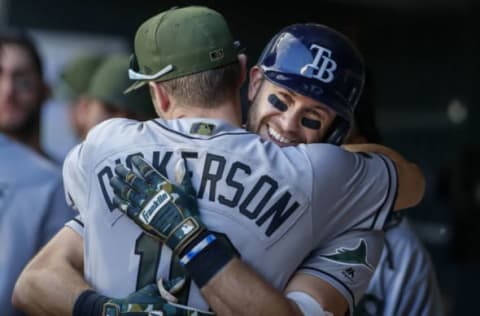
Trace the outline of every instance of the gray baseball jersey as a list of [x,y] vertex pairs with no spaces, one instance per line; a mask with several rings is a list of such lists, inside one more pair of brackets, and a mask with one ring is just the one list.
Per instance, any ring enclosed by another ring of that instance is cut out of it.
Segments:
[[[157,168],[168,176],[172,176],[175,163],[183,157],[192,173],[192,180],[197,192],[202,219],[210,230],[219,234],[227,234],[242,259],[278,289],[283,289],[291,276],[313,249],[317,249],[317,262],[311,264],[308,272],[324,279],[342,292],[352,307],[367,284],[362,280],[369,279],[383,247],[383,234],[380,230],[393,205],[396,192],[396,171],[391,161],[380,155],[352,154],[334,145],[320,144],[281,148],[272,143],[263,141],[257,136],[219,120],[205,119],[188,119],[165,121],[159,119],[143,123],[122,119],[112,119],[101,124],[90,132],[85,142],[74,149],[68,156],[64,165],[64,179],[67,192],[81,216],[69,225],[83,235],[85,248],[85,277],[96,289],[109,296],[123,297],[160,277],[166,278],[177,273],[176,264],[172,263],[171,252],[147,236],[112,204],[112,192],[108,182],[116,163],[123,162],[130,166],[130,157],[140,153]],[[208,307],[193,283],[188,294],[188,305],[203,309]]]
[[355,315],[393,316],[398,315],[438,316],[444,315],[441,295],[433,266],[429,255],[411,228],[406,219],[402,219],[398,224],[388,228],[385,232],[385,247],[380,261],[364,297]]
[[19,311],[15,312],[11,303],[12,291],[17,278],[28,261],[74,214],[65,201],[60,171],[48,161],[28,148],[15,142],[0,134],[0,303],[2,307],[2,315],[20,315]]

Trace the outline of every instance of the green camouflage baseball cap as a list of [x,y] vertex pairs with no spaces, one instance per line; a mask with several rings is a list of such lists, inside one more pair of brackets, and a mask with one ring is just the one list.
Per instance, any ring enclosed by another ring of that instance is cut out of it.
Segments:
[[101,64],[105,57],[101,55],[95,55],[79,55],[72,59],[63,69],[60,75],[60,79],[54,90],[55,95],[61,99],[73,99],[86,92],[88,88],[90,80],[98,67]]
[[92,78],[87,91],[87,96],[117,108],[125,109],[132,112],[152,117],[156,117],[155,112],[148,89],[144,87],[133,92],[127,95],[123,93],[130,83],[127,72],[129,63],[129,57],[125,55],[112,55],[105,58],[104,62],[100,65]]
[[224,66],[238,61],[239,43],[235,41],[223,16],[219,13],[209,8],[198,6],[190,6],[182,8],[173,8],[163,12],[145,21],[136,32],[135,41],[135,54],[131,57],[129,73],[129,79],[137,81],[124,92],[127,93],[145,84],[149,81],[164,81]]

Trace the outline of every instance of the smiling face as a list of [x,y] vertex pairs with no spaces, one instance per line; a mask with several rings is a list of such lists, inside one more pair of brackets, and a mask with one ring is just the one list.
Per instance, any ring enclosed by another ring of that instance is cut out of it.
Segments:
[[35,125],[39,119],[41,105],[46,95],[46,90],[41,77],[33,62],[31,57],[26,49],[19,45],[13,44],[5,44],[2,48],[2,53],[0,56],[0,130],[8,134],[12,134],[21,133]]
[[257,133],[264,139],[269,140],[282,147],[305,143],[313,143],[323,141],[330,127],[336,116],[335,112],[324,104],[315,100],[274,84],[264,78],[262,72],[258,67],[254,67],[251,71],[250,76],[250,82],[248,94],[251,102],[248,118],[247,128],[251,131]]

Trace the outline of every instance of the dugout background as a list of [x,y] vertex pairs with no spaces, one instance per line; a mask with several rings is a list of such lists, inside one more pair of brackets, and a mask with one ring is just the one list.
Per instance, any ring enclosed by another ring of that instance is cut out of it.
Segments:
[[[477,286],[480,280],[477,270],[480,265],[480,238],[478,233],[480,224],[480,96],[480,67],[479,22],[480,5],[471,0],[384,0],[290,1],[288,6],[268,4],[257,1],[204,1],[88,0],[78,1],[46,0],[0,0],[0,27],[12,26],[50,32],[74,32],[89,35],[100,34],[124,39],[129,50],[136,29],[144,19],[174,5],[191,4],[208,5],[224,14],[249,55],[249,65],[253,64],[269,38],[282,27],[295,22],[317,22],[335,27],[347,34],[354,40],[364,55],[373,75],[375,88],[373,96],[377,109],[377,121],[384,143],[398,150],[410,159],[417,161],[426,174],[428,187],[425,199],[410,215],[415,228],[432,255],[449,315],[474,315]],[[65,128],[51,120],[46,123],[51,130]],[[52,144],[66,144],[49,139]],[[65,152],[69,147],[58,151]]]

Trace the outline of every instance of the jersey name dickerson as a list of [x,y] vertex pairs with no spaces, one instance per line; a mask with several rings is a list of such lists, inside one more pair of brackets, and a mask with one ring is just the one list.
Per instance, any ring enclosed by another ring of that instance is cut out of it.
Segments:
[[[237,211],[246,218],[254,222],[259,227],[264,226],[264,235],[269,237],[276,232],[289,217],[302,208],[299,202],[293,198],[291,192],[280,185],[277,180],[266,174],[252,174],[253,167],[245,163],[238,161],[228,162],[224,156],[211,153],[204,153],[200,159],[198,152],[186,151],[180,153],[187,162],[194,158],[200,167],[200,183],[197,189],[197,198],[217,203]],[[114,163],[124,162],[131,169],[131,158],[136,155],[140,155],[151,161],[152,165],[163,174],[169,176],[167,169],[178,160],[174,157],[175,153],[171,151],[154,151],[150,153],[136,153],[129,155],[124,159],[117,159]],[[108,181],[113,175],[114,164],[103,166],[97,174],[97,178],[105,201],[110,211],[116,209],[112,198],[113,194]],[[148,222],[151,214],[146,214],[144,221]],[[248,181],[252,185],[245,185],[245,181]]]

